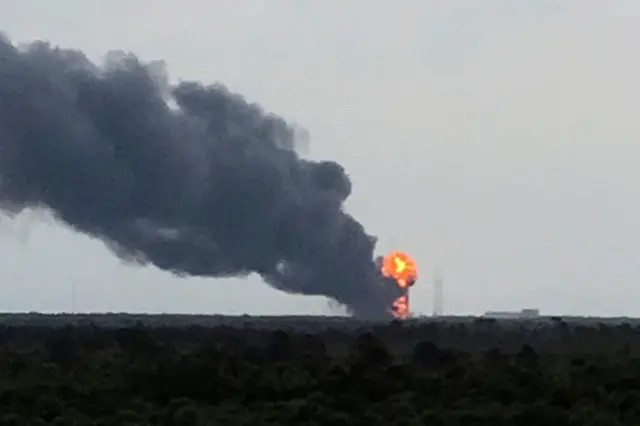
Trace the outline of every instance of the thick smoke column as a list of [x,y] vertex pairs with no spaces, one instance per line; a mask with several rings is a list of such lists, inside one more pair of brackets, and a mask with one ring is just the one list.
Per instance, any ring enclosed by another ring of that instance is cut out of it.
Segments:
[[[56,48],[42,42],[16,47],[4,38],[0,39],[0,204],[8,214],[30,207],[50,209],[58,219],[77,230],[101,239],[122,259],[143,264],[150,263],[177,274],[219,277],[246,275],[254,271],[273,287],[292,293],[327,296],[346,306],[357,317],[388,318],[387,306],[393,297],[380,283],[373,257],[375,241],[357,221],[343,211],[343,203],[351,191],[351,182],[340,165],[333,162],[312,162],[301,158],[295,153],[296,131],[281,118],[268,113],[218,84],[209,86],[192,81],[170,86],[161,66],[141,63],[133,54],[109,53],[101,67],[92,63],[81,52]],[[170,99],[178,107],[168,107]]]

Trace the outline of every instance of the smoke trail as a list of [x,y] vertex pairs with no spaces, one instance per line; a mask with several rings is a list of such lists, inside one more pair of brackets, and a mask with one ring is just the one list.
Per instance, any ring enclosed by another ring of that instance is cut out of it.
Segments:
[[[144,64],[131,54],[110,52],[101,65],[92,64],[82,52],[57,48],[41,41],[17,47],[4,37],[0,41],[0,207],[10,214],[29,207],[50,209],[59,220],[81,232],[100,238],[121,259],[142,264],[151,263],[174,274],[220,277],[259,273],[269,285],[292,294],[324,295],[348,307],[352,314],[362,317],[389,317],[386,308],[393,297],[380,287],[373,256],[375,241],[341,206],[352,190],[350,180],[341,166],[334,162],[311,162],[296,155],[296,130],[282,119],[220,86],[189,82],[170,85],[159,63]],[[168,107],[170,98],[178,107]]]

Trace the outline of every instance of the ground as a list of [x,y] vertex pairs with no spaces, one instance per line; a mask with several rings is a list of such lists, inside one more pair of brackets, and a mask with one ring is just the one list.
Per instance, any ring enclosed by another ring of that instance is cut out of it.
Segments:
[[299,317],[248,317],[145,315],[67,315],[9,314],[0,316],[0,425],[58,424],[149,425],[326,425],[416,425],[431,424],[454,425],[640,425],[640,321],[627,320],[541,318],[534,321],[499,321],[477,318],[422,319],[387,324],[360,322],[343,318]]

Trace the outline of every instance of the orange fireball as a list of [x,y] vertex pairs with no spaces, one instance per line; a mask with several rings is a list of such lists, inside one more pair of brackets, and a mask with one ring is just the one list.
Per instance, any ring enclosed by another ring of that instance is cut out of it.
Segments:
[[393,251],[382,258],[381,273],[385,276],[394,279],[400,287],[404,288],[412,286],[417,279],[417,270],[415,262],[410,256],[405,253],[397,251]]
[[396,251],[392,251],[381,259],[380,267],[380,271],[383,276],[393,279],[398,286],[403,289],[403,293],[395,299],[391,307],[391,311],[395,318],[401,319],[405,319],[409,317],[409,305],[408,288],[412,286],[418,278],[416,265],[413,259],[405,253]]

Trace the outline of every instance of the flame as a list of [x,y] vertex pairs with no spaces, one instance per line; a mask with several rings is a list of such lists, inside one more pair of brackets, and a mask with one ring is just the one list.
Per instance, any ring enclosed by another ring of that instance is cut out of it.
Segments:
[[393,279],[400,288],[405,289],[402,295],[396,298],[393,303],[391,309],[393,314],[396,318],[403,319],[409,316],[408,288],[412,286],[417,279],[417,270],[416,265],[412,258],[403,252],[393,251],[382,258],[380,270],[383,276]]
[[407,294],[403,294],[395,299],[392,305],[391,311],[394,317],[398,319],[405,319],[409,317],[409,306]]

